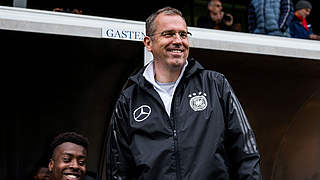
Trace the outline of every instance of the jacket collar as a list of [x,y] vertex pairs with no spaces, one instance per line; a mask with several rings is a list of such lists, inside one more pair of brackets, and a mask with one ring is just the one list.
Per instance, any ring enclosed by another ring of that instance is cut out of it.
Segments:
[[186,68],[184,75],[184,77],[188,78],[192,75],[196,73],[201,70],[204,70],[204,67],[197,61],[193,58],[189,58],[191,59],[188,59],[188,66]]
[[[188,64],[185,70],[183,78],[188,78],[199,71],[204,69],[202,65],[199,63],[193,58],[189,58],[188,60]],[[143,74],[146,68],[149,64],[147,64],[136,73],[133,75],[129,77],[129,80],[133,81],[133,82],[142,87],[152,87],[152,86],[143,76]]]

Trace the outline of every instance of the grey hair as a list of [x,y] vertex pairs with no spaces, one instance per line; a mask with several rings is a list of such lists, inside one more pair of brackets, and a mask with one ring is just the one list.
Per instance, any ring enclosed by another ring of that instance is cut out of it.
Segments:
[[160,9],[154,13],[149,16],[146,20],[146,34],[147,36],[151,36],[156,30],[156,26],[154,22],[156,18],[159,14],[164,13],[166,15],[177,15],[183,18],[185,22],[185,19],[182,14],[180,10],[170,7],[165,7],[161,9]]

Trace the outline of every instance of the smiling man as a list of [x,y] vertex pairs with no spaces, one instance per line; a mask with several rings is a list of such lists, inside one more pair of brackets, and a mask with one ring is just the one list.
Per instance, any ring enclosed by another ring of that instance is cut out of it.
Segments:
[[50,176],[49,180],[83,180],[85,176],[86,172],[86,165],[88,150],[87,152],[88,143],[88,139],[81,135],[74,132],[68,132],[57,135],[54,139],[50,145],[52,152],[52,156],[48,165]]
[[198,62],[191,58],[188,59],[190,49],[189,38],[191,34],[188,30],[187,25],[180,11],[170,7],[166,7],[149,16],[146,21],[146,35],[144,39],[144,44],[148,51],[152,52],[154,59],[138,72],[130,77],[116,104],[115,110],[112,116],[107,147],[107,180],[132,180],[136,179],[155,180],[203,180],[222,179],[229,180],[244,179],[256,180],[261,179],[259,164],[260,157],[258,151],[253,132],[236,96],[226,78],[220,73],[210,70],[205,70]]

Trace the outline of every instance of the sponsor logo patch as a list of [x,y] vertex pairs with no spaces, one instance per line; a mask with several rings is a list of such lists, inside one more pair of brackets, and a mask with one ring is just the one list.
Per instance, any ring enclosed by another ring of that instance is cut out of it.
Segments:
[[206,93],[200,92],[196,93],[193,93],[188,95],[188,96],[190,99],[189,103],[191,108],[195,111],[202,111],[206,109],[207,105]]
[[151,112],[151,110],[150,106],[146,105],[141,105],[141,106],[134,110],[133,115],[135,121],[140,122],[144,121],[145,120],[150,116]]

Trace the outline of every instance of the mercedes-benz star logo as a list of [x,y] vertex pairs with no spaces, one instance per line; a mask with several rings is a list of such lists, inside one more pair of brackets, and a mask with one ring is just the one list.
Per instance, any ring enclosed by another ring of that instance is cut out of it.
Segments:
[[135,120],[135,121],[140,122],[141,122],[148,118],[151,113],[151,109],[150,106],[146,105],[143,105],[141,106],[135,110],[134,109],[133,116]]

